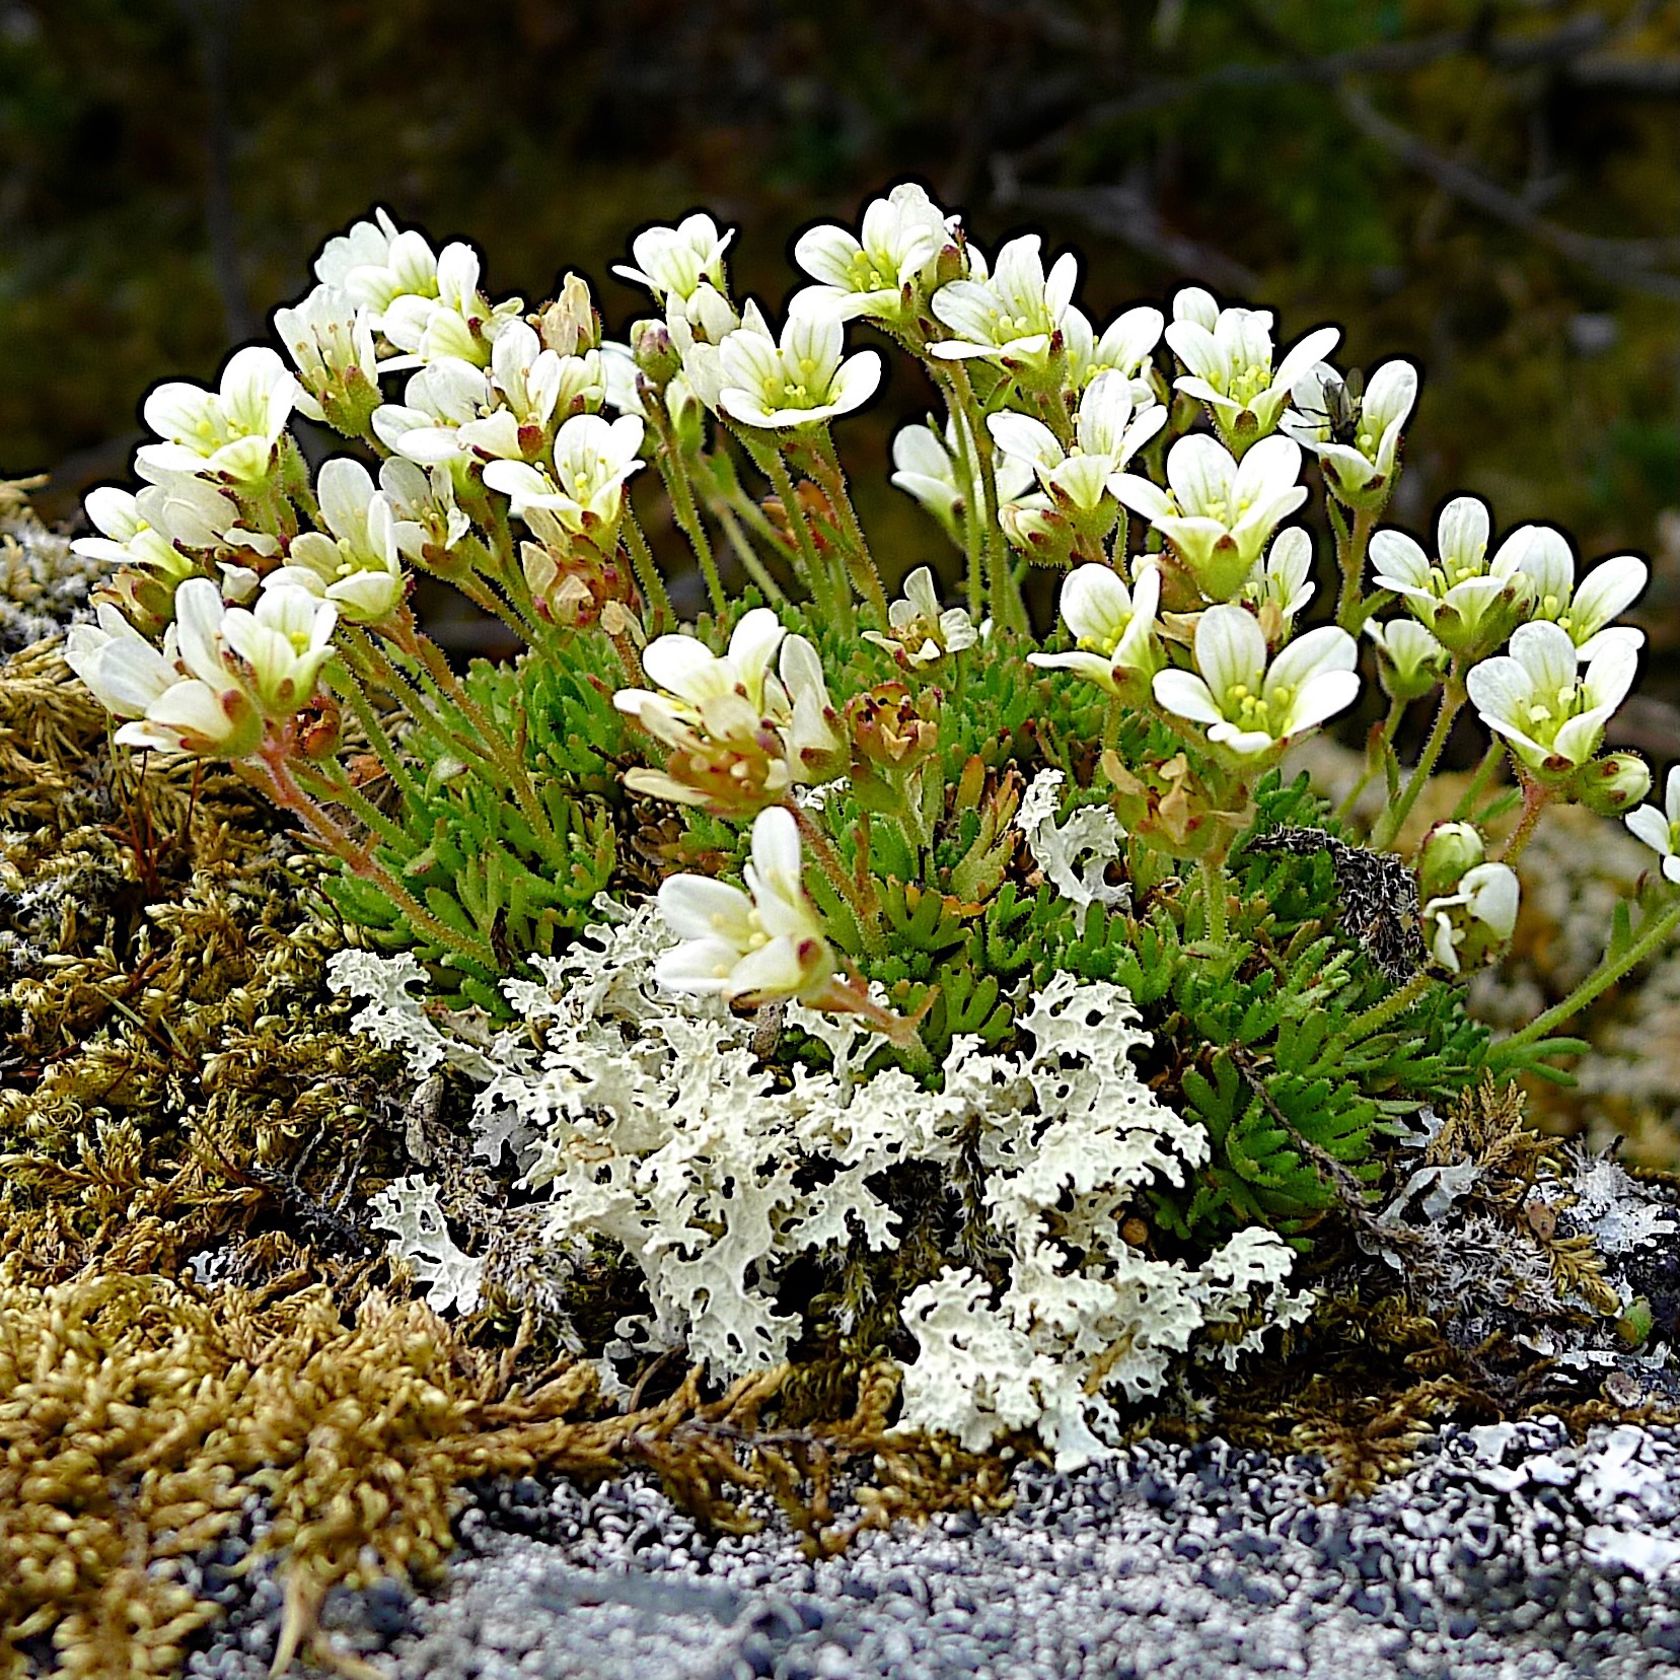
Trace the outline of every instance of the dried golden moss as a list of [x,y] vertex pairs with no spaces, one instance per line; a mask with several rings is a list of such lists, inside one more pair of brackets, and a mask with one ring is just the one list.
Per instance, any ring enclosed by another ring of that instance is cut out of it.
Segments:
[[[662,1402],[625,1415],[594,1415],[594,1379],[580,1366],[515,1381],[516,1361],[476,1348],[423,1305],[368,1293],[352,1318],[321,1285],[282,1294],[95,1273],[48,1287],[22,1281],[15,1261],[0,1276],[0,1677],[23,1673],[25,1642],[47,1636],[63,1673],[95,1678],[174,1673],[190,1638],[218,1614],[160,1566],[203,1552],[235,1527],[248,1500],[259,1499],[271,1523],[263,1548],[278,1560],[288,1599],[277,1670],[294,1651],[317,1643],[315,1614],[330,1588],[430,1573],[450,1546],[450,1524],[474,1480],[537,1470],[597,1478],[640,1465],[657,1471],[676,1495],[723,1527],[750,1526],[735,1497],[748,1489],[773,1493],[806,1530],[812,1550],[835,1550],[864,1522],[1001,1497],[1006,1473],[1001,1463],[890,1438],[887,1421],[897,1385],[890,1366],[863,1374],[848,1416],[823,1428],[770,1431],[761,1422],[791,1376],[785,1368],[742,1383],[716,1401],[703,1402],[694,1373]],[[830,1501],[833,1472],[862,1458],[874,1466],[855,1519],[837,1525]]]

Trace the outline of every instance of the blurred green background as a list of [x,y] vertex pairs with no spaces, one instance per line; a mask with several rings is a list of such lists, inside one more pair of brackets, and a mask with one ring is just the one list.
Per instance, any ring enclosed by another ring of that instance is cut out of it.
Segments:
[[[606,276],[634,227],[703,204],[740,229],[733,269],[740,287],[781,302],[791,235],[814,217],[854,216],[865,197],[907,174],[922,177],[987,247],[1027,226],[1088,259],[1082,300],[1096,319],[1190,278],[1277,310],[1284,340],[1325,319],[1341,322],[1352,362],[1405,352],[1424,365],[1424,392],[1394,518],[1417,528],[1456,489],[1488,495],[1500,526],[1540,517],[1566,525],[1589,556],[1631,548],[1654,556],[1658,577],[1642,611],[1659,653],[1680,639],[1680,0],[1044,0],[911,0],[911,4],[509,0],[280,0],[0,0],[0,473],[51,472],[43,513],[70,518],[81,489],[123,471],[143,390],[163,375],[210,376],[232,342],[260,334],[269,309],[304,292],[320,241],[378,201],[437,237],[468,236],[486,251],[491,289],[541,300],[568,267],[591,276],[614,329],[638,311],[638,295]],[[928,397],[900,367],[881,403],[850,427],[854,462],[883,467],[889,431]],[[878,484],[863,499],[906,549],[930,544],[930,529]]]

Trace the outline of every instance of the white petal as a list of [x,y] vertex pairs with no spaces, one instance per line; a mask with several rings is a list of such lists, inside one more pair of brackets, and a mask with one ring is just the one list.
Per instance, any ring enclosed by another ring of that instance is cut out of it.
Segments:
[[1650,805],[1643,805],[1624,817],[1625,824],[1633,834],[1661,856],[1670,856],[1672,831],[1670,822],[1663,812]]
[[1420,545],[1407,533],[1393,528],[1382,528],[1372,535],[1369,551],[1377,583],[1400,590],[1428,589],[1431,569],[1429,560]]
[[1448,502],[1441,512],[1437,529],[1439,557],[1481,570],[1490,531],[1490,519],[1487,506],[1476,497],[1462,496]]
[[1195,665],[1214,695],[1222,697],[1240,683],[1257,696],[1262,690],[1267,652],[1265,637],[1253,615],[1242,607],[1225,604],[1209,608],[1198,621],[1194,636]]
[[1109,567],[1093,563],[1078,566],[1067,577],[1061,590],[1059,606],[1062,618],[1076,639],[1103,642],[1117,638],[1132,615],[1133,605],[1131,594],[1123,580]]
[[718,880],[691,874],[670,875],[659,887],[658,904],[661,917],[674,935],[683,940],[720,939],[737,940],[743,948],[752,935],[751,901],[743,891]]
[[1191,672],[1173,669],[1158,672],[1153,681],[1153,694],[1157,704],[1167,711],[1203,724],[1214,725],[1223,721],[1222,715],[1206,682]]
[[1572,615],[1577,633],[1591,634],[1623,613],[1644,590],[1649,578],[1649,569],[1644,561],[1633,555],[1622,555],[1605,560],[1588,571],[1575,594]]
[[1362,407],[1362,416],[1376,435],[1380,436],[1392,425],[1404,426],[1415,404],[1418,387],[1418,373],[1414,365],[1402,360],[1393,360],[1385,363],[1374,372],[1367,386]]
[[1335,626],[1325,626],[1309,632],[1290,643],[1279,653],[1267,675],[1266,687],[1269,691],[1275,683],[1295,690],[1325,672],[1352,672],[1356,669],[1358,654],[1357,644],[1351,635]]

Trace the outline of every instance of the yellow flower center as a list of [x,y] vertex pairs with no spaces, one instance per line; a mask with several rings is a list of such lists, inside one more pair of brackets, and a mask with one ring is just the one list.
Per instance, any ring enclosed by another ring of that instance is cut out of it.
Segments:
[[1243,729],[1273,734],[1273,715],[1286,716],[1292,695],[1290,689],[1274,686],[1270,696],[1255,692],[1246,684],[1238,682],[1227,689],[1222,709],[1227,721]]

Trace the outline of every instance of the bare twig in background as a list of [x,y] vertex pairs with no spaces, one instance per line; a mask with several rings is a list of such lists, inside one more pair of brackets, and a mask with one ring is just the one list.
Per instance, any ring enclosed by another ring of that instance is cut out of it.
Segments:
[[1621,287],[1668,299],[1680,300],[1680,275],[1655,268],[1650,264],[1680,257],[1680,239],[1612,239],[1571,229],[1531,209],[1519,197],[1473,170],[1440,153],[1406,129],[1377,111],[1363,93],[1343,84],[1335,89],[1336,102],[1356,128],[1408,167],[1426,176],[1446,193]]
[[1014,207],[1079,222],[1092,231],[1119,241],[1174,275],[1193,274],[1225,290],[1252,290],[1261,284],[1255,271],[1223,252],[1168,227],[1141,185],[1121,184],[1075,188],[1055,188],[1021,183],[1012,171],[1010,158],[994,158],[991,203],[1004,211]]
[[1572,61],[1605,41],[1609,27],[1599,14],[1589,13],[1542,37],[1493,37],[1481,28],[1441,31],[1403,41],[1383,42],[1316,56],[1292,51],[1287,56],[1268,61],[1229,63],[1195,75],[1146,81],[1122,96],[1087,104],[1075,117],[1011,156],[1016,171],[1026,172],[1061,155],[1070,141],[1131,118],[1198,101],[1223,92],[1254,91],[1307,83],[1335,84],[1349,77],[1400,76],[1464,54],[1478,55],[1497,68],[1518,68]]

